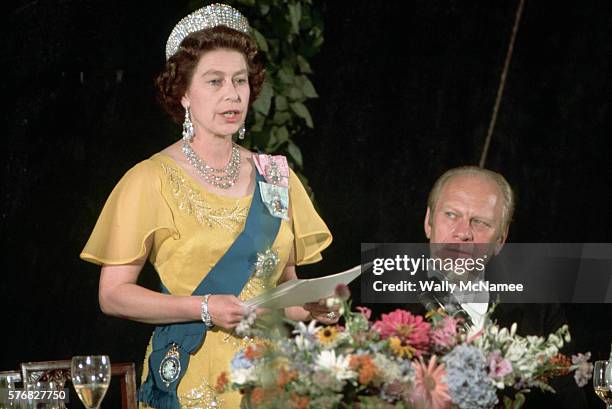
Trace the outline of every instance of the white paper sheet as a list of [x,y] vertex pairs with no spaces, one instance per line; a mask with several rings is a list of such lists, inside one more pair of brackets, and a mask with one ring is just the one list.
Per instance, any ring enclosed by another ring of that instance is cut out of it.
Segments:
[[[281,308],[292,306],[300,306],[309,302],[316,302],[320,299],[326,298],[333,295],[337,285],[342,284],[348,284],[360,275],[362,270],[361,264],[350,269],[333,275],[310,279],[300,279],[287,281],[272,289],[252,299],[245,302],[245,306],[250,307]],[[364,270],[368,268],[367,264],[364,268]]]

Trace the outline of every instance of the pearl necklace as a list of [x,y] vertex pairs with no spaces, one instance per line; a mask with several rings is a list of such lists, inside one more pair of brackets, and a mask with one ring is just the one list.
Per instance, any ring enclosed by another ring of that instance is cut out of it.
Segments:
[[240,152],[238,147],[236,144],[232,144],[232,150],[230,159],[227,165],[221,168],[213,168],[206,164],[197,154],[192,148],[188,142],[184,141],[182,149],[183,153],[188,161],[204,179],[209,184],[222,189],[230,189],[236,182],[240,173],[241,161]]

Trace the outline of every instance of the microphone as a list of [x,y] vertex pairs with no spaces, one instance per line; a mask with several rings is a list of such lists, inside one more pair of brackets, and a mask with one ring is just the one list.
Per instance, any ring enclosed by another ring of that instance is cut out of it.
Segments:
[[[440,308],[442,308],[449,315],[460,320],[466,333],[474,326],[472,319],[465,309],[461,305],[453,294],[445,291],[423,291],[417,295],[417,298],[427,311],[435,311]],[[431,277],[432,280],[441,283],[441,280],[436,277]]]

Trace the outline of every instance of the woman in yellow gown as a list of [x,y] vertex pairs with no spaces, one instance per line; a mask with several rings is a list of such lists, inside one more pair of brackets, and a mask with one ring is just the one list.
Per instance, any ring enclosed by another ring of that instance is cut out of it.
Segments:
[[[242,302],[284,281],[296,278],[295,265],[314,263],[321,259],[320,252],[331,243],[331,234],[315,210],[298,178],[288,167],[283,157],[253,154],[233,143],[232,134],[242,133],[248,108],[262,87],[264,72],[245,18],[229,6],[215,4],[196,11],[177,24],[168,42],[166,67],[156,81],[162,104],[175,120],[183,121],[183,139],[136,165],[125,174],[108,198],[92,234],[81,255],[84,260],[101,265],[99,296],[101,308],[107,314],[158,325],[156,331],[179,327],[182,323],[204,329],[203,342],[191,351],[187,361],[168,348],[160,366],[150,367],[150,356],[155,349],[154,337],[147,348],[143,376],[146,385],[159,384],[162,395],[140,394],[141,400],[160,408],[238,408],[241,396],[235,392],[218,395],[214,389],[217,376],[228,369],[232,357],[247,341],[232,333],[246,312]],[[245,236],[255,207],[277,222],[270,246],[257,252],[257,263],[244,259],[245,271],[214,270],[221,261],[232,256],[239,238]],[[309,304],[285,309],[285,315],[294,320],[316,319],[331,324],[338,318],[324,306]],[[137,285],[137,278],[147,258],[159,274],[164,290],[161,294]],[[234,294],[225,292],[201,294],[194,291],[209,278],[226,285],[237,275],[245,279]],[[174,388],[174,399],[166,393]]]

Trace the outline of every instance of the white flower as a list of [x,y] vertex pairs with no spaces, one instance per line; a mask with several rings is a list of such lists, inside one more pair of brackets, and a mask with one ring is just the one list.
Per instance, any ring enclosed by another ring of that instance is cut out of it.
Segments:
[[553,345],[547,347],[544,352],[544,360],[547,360],[553,357],[559,353],[559,348],[556,347],[558,346]]
[[569,330],[569,328],[567,324],[564,324],[557,332],[563,336],[566,343],[569,343],[571,340],[571,336]]
[[331,372],[337,380],[341,381],[353,378],[356,378],[357,374],[353,371],[349,369],[350,356],[345,356],[341,355],[337,356],[334,350],[324,350],[318,354],[315,360],[315,365],[316,369]]
[[344,309],[343,302],[340,298],[336,297],[329,297],[331,298],[327,298],[325,303],[327,308],[331,308],[335,306],[340,306],[338,312],[339,316],[344,314]]
[[380,370],[382,374],[382,378],[387,382],[389,382],[397,380],[401,380],[402,376],[401,369],[399,365],[396,361],[390,359],[385,355],[380,353],[376,353],[373,359],[375,366]]
[[519,372],[525,377],[531,377],[535,371],[538,364],[533,355],[530,355],[526,340],[521,338],[516,339],[509,345],[505,355],[505,358],[509,360],[513,368]]
[[311,320],[307,327],[303,322],[299,322],[296,324],[292,333],[295,334],[294,340],[297,348],[302,351],[309,350],[313,348],[316,334],[320,331],[322,327],[316,327],[317,322],[315,320]]
[[303,351],[312,349],[313,343],[309,338],[301,334],[299,334],[294,337],[295,344],[298,350]]
[[522,340],[518,339],[513,342],[507,346],[505,357],[512,362],[516,362],[523,357],[527,349],[525,344]]
[[292,333],[295,334],[299,334],[310,337],[314,337],[316,334],[321,328],[316,326],[317,322],[316,320],[311,320],[307,327],[302,321],[298,322],[294,329]]
[[236,334],[240,336],[248,336],[251,328],[247,320],[242,319],[238,325],[235,330]]
[[335,297],[331,297],[326,299],[326,307],[329,308],[330,308],[336,305],[340,305],[342,302],[339,298]]
[[257,381],[256,377],[254,373],[254,367],[249,368],[238,368],[231,371],[230,379],[233,384],[242,385],[246,384],[248,382]]
[[531,348],[535,347],[537,348],[543,345],[545,341],[543,337],[532,335],[528,335],[526,338]]
[[256,310],[251,307],[247,307],[245,313],[235,330],[239,336],[247,336],[251,335],[251,328],[254,324],[256,320],[257,316]]
[[556,348],[560,348],[563,346],[564,342],[561,336],[558,335],[554,333],[552,334],[550,334],[548,338],[548,342],[553,344]]

